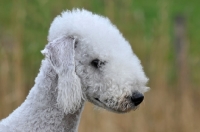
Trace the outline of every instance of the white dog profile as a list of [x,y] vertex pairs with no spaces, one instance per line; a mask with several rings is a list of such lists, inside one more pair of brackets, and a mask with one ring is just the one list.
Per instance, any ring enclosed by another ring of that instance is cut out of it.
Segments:
[[144,98],[143,94],[149,89],[145,86],[148,80],[144,73],[139,60],[133,52],[129,43],[124,38],[117,28],[106,18],[92,13],[86,10],[75,9],[71,11],[66,11],[55,18],[50,27],[48,38],[48,43],[42,52],[45,56],[38,75],[35,80],[35,84],[24,102],[11,114],[0,122],[0,131],[4,132],[76,132],[78,129],[78,125],[80,120],[80,116],[84,106],[84,102],[88,101],[98,106],[117,113],[123,113],[137,108]]

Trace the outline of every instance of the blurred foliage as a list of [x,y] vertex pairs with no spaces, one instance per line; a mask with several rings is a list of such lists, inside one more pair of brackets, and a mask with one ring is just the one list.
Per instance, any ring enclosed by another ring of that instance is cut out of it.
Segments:
[[[101,131],[115,132],[119,131],[130,132],[134,131],[147,132],[173,132],[177,131],[186,132],[198,132],[200,128],[198,124],[200,120],[200,106],[198,102],[200,98],[200,36],[200,14],[200,0],[153,0],[149,1],[143,0],[90,0],[61,0],[57,1],[49,0],[22,0],[18,1],[14,0],[1,0],[0,9],[0,102],[0,118],[5,117],[23,101],[28,93],[29,89],[32,87],[43,57],[40,52],[44,47],[47,41],[48,30],[53,19],[61,12],[67,9],[70,10],[74,8],[84,8],[101,15],[107,16],[117,26],[124,36],[131,44],[134,51],[141,60],[144,69],[150,79],[149,86],[152,88],[150,92],[146,94],[146,98],[145,105],[138,110],[124,115],[120,115],[104,112],[94,111],[88,103],[85,109],[81,122],[79,132],[92,131],[96,132]],[[174,22],[177,15],[183,16],[186,20],[186,36],[187,46],[186,57],[184,62],[187,66],[187,76],[187,81],[183,84],[189,88],[183,89],[179,83],[184,81],[179,81],[180,77],[178,74],[179,68],[177,62],[177,56],[175,48],[175,43]]]

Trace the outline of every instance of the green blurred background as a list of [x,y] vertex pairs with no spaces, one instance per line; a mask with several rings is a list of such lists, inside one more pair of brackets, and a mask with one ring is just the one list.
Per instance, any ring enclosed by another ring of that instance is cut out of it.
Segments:
[[1,0],[0,9],[0,119],[5,117],[21,104],[30,89],[34,85],[34,80],[39,70],[40,64],[43,57],[40,52],[44,47],[47,42],[48,29],[54,17],[61,13],[63,10],[75,8],[84,8],[96,13],[109,17],[111,21],[115,24],[131,44],[134,51],[141,60],[145,72],[150,79],[149,84],[151,90],[145,94],[145,100],[137,110],[126,114],[117,114],[109,112],[105,110],[96,110],[94,106],[89,103],[86,104],[80,123],[79,132],[200,132],[200,126],[200,55],[200,0],[59,0],[55,1],[51,0]]

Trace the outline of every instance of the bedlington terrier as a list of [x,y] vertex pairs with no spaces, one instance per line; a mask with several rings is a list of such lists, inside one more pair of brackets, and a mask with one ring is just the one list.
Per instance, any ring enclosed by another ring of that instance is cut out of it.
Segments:
[[137,108],[144,98],[144,94],[149,88],[145,86],[148,80],[144,73],[139,60],[133,52],[129,43],[124,38],[117,28],[110,22],[108,18],[94,14],[84,9],[75,9],[71,11],[66,11],[55,18],[50,27],[48,38],[48,43],[42,53],[46,57],[43,61],[38,75],[35,80],[35,84],[24,102],[11,114],[0,122],[0,131],[5,132],[74,132],[78,131],[78,125],[80,120],[80,116],[84,106],[85,101],[89,101],[95,105],[116,113],[124,113]]

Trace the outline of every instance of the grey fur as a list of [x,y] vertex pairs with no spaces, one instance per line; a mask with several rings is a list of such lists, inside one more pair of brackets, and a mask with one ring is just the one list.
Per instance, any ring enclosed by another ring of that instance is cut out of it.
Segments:
[[81,114],[85,102],[88,101],[98,106],[114,112],[121,113],[127,112],[138,107],[133,100],[135,95],[141,95],[148,90],[146,84],[148,80],[145,75],[139,60],[133,52],[128,42],[123,37],[119,31],[108,19],[91,13],[85,10],[76,10],[63,12],[61,16],[56,17],[49,30],[48,43],[42,53],[46,56],[42,63],[38,76],[36,77],[35,84],[24,102],[11,114],[0,122],[0,132],[77,132]]

